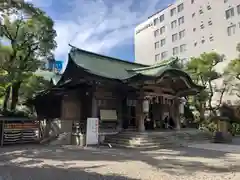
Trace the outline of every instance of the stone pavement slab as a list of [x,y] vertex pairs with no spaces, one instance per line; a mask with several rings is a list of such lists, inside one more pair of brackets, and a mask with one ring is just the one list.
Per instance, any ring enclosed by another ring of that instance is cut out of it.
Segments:
[[118,180],[190,180],[230,180],[236,178],[240,178],[240,156],[238,153],[232,154],[226,153],[222,151],[218,151],[191,147],[186,147],[171,149],[154,149],[146,151],[123,149],[112,149],[104,147],[96,148],[81,148],[74,146],[34,146],[28,145],[26,146],[11,146],[0,149],[0,177],[5,180],[45,180],[43,179],[70,180],[111,180],[109,179]]

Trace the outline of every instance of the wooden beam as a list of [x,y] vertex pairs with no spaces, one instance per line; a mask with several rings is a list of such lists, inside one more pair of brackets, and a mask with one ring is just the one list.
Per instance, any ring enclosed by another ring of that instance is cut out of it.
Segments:
[[152,89],[154,92],[159,93],[169,92],[173,94],[175,94],[175,91],[171,89],[166,88],[157,86],[158,85],[149,85],[145,86],[142,88],[146,90],[147,89]]
[[166,94],[161,94],[153,92],[144,92],[144,95],[147,96],[162,96],[166,98],[173,99],[175,99],[177,97],[172,95]]

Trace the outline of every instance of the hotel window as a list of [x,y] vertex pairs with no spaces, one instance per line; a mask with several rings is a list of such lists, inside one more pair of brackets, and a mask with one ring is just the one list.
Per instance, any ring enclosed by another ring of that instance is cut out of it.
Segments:
[[164,14],[160,16],[160,22],[163,22],[164,20]]
[[209,23],[207,24],[212,25],[212,21],[211,20],[207,22]]
[[159,34],[159,29],[158,29],[154,31],[154,35],[156,38]]
[[184,10],[184,4],[183,3],[179,5],[178,6],[178,12],[180,12]]
[[177,21],[175,20],[171,22],[171,27],[172,29],[177,27]]
[[234,16],[234,8],[231,8],[225,11],[226,17],[226,19],[228,19]]
[[193,28],[193,32],[197,31],[196,30],[196,28]]
[[155,42],[155,49],[158,49],[159,47],[159,41]]
[[184,16],[183,16],[179,18],[178,21],[179,25],[183,24],[184,22]]
[[203,10],[201,8],[199,11],[200,14],[203,14]]
[[171,16],[174,16],[176,13],[176,8],[175,8],[171,9],[170,13],[171,11]]
[[163,34],[165,31],[165,26],[164,26],[160,28],[160,34]]
[[237,6],[237,11],[240,16],[240,5]]
[[165,45],[166,43],[166,39],[163,39],[159,42],[161,42],[160,45],[161,43],[161,47]]
[[195,17],[196,13],[194,13],[193,12],[192,17]]
[[179,32],[179,40],[183,38],[184,36],[185,38],[185,30],[183,30]]
[[224,3],[228,2],[228,0],[224,0]]
[[194,44],[195,48],[197,46],[197,42],[195,42]]
[[234,35],[236,31],[236,25],[231,25],[233,26],[229,26],[227,29],[228,36]]
[[202,29],[204,29],[204,24],[201,24],[200,27]]
[[201,39],[202,44],[206,43],[205,42],[204,38],[202,41]]
[[178,47],[174,47],[173,50],[173,56],[177,55],[179,50],[179,48]]
[[212,9],[210,5],[208,5],[207,8],[209,10],[211,10]]
[[173,34],[172,37],[172,42],[173,42],[177,41],[178,37],[178,36],[177,32],[176,34]]
[[154,25],[157,25],[159,21],[158,17],[157,19],[156,17],[154,20]]
[[161,53],[161,59],[164,60],[167,56],[167,51],[165,51]]
[[184,45],[180,45],[180,51],[181,53],[186,51],[186,44],[182,44]]
[[214,38],[213,36],[210,36],[209,39],[211,42],[215,39]]
[[195,1],[196,0],[191,0],[191,4],[193,4]]
[[159,61],[160,59],[160,54],[156,54],[155,57],[155,61]]

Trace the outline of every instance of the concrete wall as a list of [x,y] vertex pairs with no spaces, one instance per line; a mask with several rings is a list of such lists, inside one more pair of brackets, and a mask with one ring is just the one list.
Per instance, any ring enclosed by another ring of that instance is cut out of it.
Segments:
[[[198,57],[201,53],[214,51],[220,54],[224,54],[226,56],[226,60],[216,66],[216,71],[223,72],[230,60],[238,57],[238,53],[236,49],[237,44],[240,42],[240,14],[237,10],[237,6],[240,5],[240,0],[229,0],[225,2],[224,0],[195,0],[193,4],[190,0],[179,0],[167,8],[156,14],[135,28],[135,60],[137,63],[148,64],[152,64],[156,63],[155,59],[155,55],[167,51],[167,57],[158,61],[161,61],[173,57],[173,48],[186,44],[186,52],[179,52],[176,56],[182,59],[188,59],[192,57]],[[233,103],[240,99],[236,96],[236,92],[232,91],[224,94],[224,101],[230,101]],[[177,8],[182,2],[184,5],[184,10],[175,14],[171,17],[170,13],[173,8]],[[177,28],[171,28],[171,22],[180,18],[180,17],[184,17],[184,23],[180,25],[177,23]],[[166,39],[166,43],[163,47],[155,48],[154,43],[162,39]],[[164,33],[155,37],[153,32],[164,26],[166,29]],[[227,19],[226,16],[226,10],[231,8],[234,8],[234,16]],[[236,25],[235,33],[230,36],[228,34],[228,26]],[[213,101],[213,105],[218,104],[220,93],[214,93]],[[164,14],[165,20],[154,25],[154,20]],[[213,83],[220,88],[223,84],[223,79],[218,79]],[[185,37],[179,40],[179,32],[185,29]],[[178,33],[178,39],[174,42],[172,42],[172,35]],[[143,30],[140,30],[148,24],[153,24]],[[211,10],[207,8],[211,6]],[[208,24],[212,21],[212,25]],[[204,29],[200,27],[204,25]],[[214,40],[210,40],[211,36]],[[200,13],[201,9],[203,13]]]
[[[225,4],[223,0],[196,0],[192,5],[191,0],[179,0],[167,8],[156,14],[135,28],[135,60],[137,63],[148,64],[155,64],[155,55],[167,51],[168,56],[162,60],[164,60],[173,56],[173,48],[181,45],[186,44],[186,51],[175,55],[183,59],[198,56],[202,53],[205,52],[215,51],[222,54],[225,54],[228,60],[230,60],[237,57],[236,45],[240,42],[240,15],[237,11],[237,6],[240,5],[240,0],[228,0]],[[185,37],[172,42],[172,35],[183,30],[185,30]],[[172,16],[170,14],[171,9],[178,7],[182,2],[184,5],[184,10]],[[184,23],[180,25],[177,23],[177,28],[171,28],[171,22],[180,18],[180,17],[184,17]],[[235,34],[228,37],[227,28],[232,25],[236,25]],[[234,16],[228,19],[227,20],[225,11],[232,7],[234,8]],[[162,34],[155,37],[153,32],[161,27],[165,26],[166,31]],[[155,49],[154,43],[162,39],[166,39],[166,44],[163,46]],[[164,14],[165,20],[154,25],[154,20]],[[217,68],[221,68],[228,62],[225,62]],[[210,20],[213,25],[208,25]],[[209,37],[214,37],[212,42]],[[210,6],[211,10],[208,10],[208,6]],[[203,14],[200,14],[200,10],[202,10]],[[196,31],[192,31],[195,27]],[[203,44],[202,40],[206,41]],[[152,26],[147,26],[149,24]],[[203,30],[201,27],[203,25]],[[144,29],[143,27],[148,27]]]

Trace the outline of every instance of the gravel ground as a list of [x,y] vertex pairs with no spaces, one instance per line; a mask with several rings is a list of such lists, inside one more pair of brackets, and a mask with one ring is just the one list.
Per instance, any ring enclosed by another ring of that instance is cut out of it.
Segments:
[[94,148],[83,148],[72,146],[53,146],[28,145],[24,146],[11,146],[0,149],[0,180],[42,180],[46,179],[63,180],[113,180],[122,180],[126,179],[131,180],[214,180],[240,180],[240,152],[227,152],[190,147],[174,149],[156,149],[145,151],[130,150],[124,149]]

